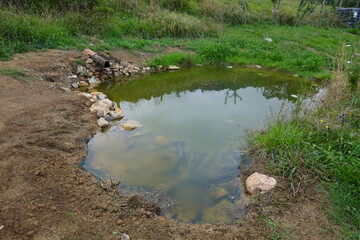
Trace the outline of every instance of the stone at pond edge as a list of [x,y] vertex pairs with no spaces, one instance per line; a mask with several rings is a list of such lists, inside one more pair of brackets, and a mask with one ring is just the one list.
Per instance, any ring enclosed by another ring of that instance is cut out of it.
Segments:
[[90,85],[88,83],[84,81],[80,81],[79,84],[80,87],[86,87]]
[[110,111],[111,118],[112,117],[115,119],[121,119],[125,116],[122,112]]
[[90,108],[90,110],[91,112],[96,114],[98,118],[99,117],[102,117],[106,115],[110,112],[110,107],[112,107],[112,101],[108,99],[102,99],[104,100],[99,100],[99,101],[94,103]]
[[137,121],[133,120],[128,120],[128,121],[121,125],[122,126],[124,130],[131,131],[135,129],[144,126]]
[[97,125],[100,127],[107,127],[109,124],[109,122],[107,121],[102,117],[97,121]]
[[114,120],[114,118],[113,117],[109,115],[105,115],[103,118],[107,121],[109,122]]
[[171,65],[167,68],[170,70],[179,70],[180,68],[180,67],[173,65]]
[[246,179],[246,188],[247,192],[251,194],[253,193],[257,190],[264,191],[268,191],[275,187],[277,183],[277,181],[273,178],[266,175],[255,172]]

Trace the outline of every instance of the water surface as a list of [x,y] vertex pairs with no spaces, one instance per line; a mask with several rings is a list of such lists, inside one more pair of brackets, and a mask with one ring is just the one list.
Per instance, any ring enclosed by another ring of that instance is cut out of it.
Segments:
[[275,114],[284,106],[290,107],[295,100],[291,95],[297,94],[300,87],[300,80],[294,77],[269,71],[244,68],[227,69],[211,67],[200,67],[171,72],[152,74],[124,84],[114,81],[102,86],[100,90],[107,94],[110,99],[119,103],[126,116],[126,119],[139,121],[144,126],[130,132],[124,130],[118,125],[103,133],[96,134],[88,144],[89,153],[84,163],[85,168],[99,177],[109,177],[121,179],[123,191],[143,192],[147,198],[161,205],[164,214],[185,222],[215,223],[220,222],[229,223],[240,217],[244,209],[242,188],[238,178],[240,163],[246,159],[238,153],[238,149],[244,139],[244,131],[261,127],[270,113]]

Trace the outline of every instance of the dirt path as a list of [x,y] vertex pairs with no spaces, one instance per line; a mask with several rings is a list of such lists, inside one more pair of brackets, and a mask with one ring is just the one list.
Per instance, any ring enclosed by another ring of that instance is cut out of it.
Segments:
[[[69,84],[67,77],[71,74],[71,61],[80,53],[51,50],[47,52],[31,53],[15,56],[15,60],[0,63],[0,69],[9,68],[24,71],[35,79],[21,77],[17,80],[7,76],[0,76],[0,239],[8,240],[15,239],[121,239],[122,233],[128,233],[134,239],[268,239],[270,235],[288,237],[288,239],[336,239],[333,229],[333,225],[319,209],[314,192],[307,192],[301,197],[294,198],[284,184],[271,193],[258,195],[250,205],[247,218],[233,226],[217,225],[192,225],[180,223],[174,220],[158,216],[154,213],[156,209],[150,204],[145,203],[136,197],[127,198],[109,188],[105,189],[88,173],[83,171],[78,165],[86,155],[86,142],[97,130],[94,116],[89,113],[81,98],[71,92],[62,91],[58,88]],[[117,52],[118,56],[126,56],[126,53]]]

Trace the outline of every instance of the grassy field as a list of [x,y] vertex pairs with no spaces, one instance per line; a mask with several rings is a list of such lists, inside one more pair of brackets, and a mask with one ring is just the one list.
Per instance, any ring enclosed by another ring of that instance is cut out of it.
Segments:
[[[354,45],[359,38],[344,28],[330,28],[334,21],[325,16],[318,18],[325,22],[313,21],[313,25],[321,24],[325,26],[311,26],[303,24],[319,15],[318,9],[307,17],[305,22],[297,16],[297,1],[286,1],[281,5],[279,13],[274,15],[270,10],[274,7],[270,1],[261,0],[249,2],[249,6],[245,10],[239,2],[233,1],[208,0],[198,1],[174,1],[185,4],[179,6],[171,1],[136,1],[113,0],[109,1],[81,0],[74,1],[72,10],[68,9],[60,4],[47,5],[39,0],[39,7],[17,5],[11,7],[7,5],[0,9],[0,59],[8,59],[15,53],[51,48],[70,49],[74,48],[81,49],[88,47],[98,50],[108,50],[120,47],[130,50],[140,50],[148,52],[159,52],[167,46],[179,47],[185,50],[194,52],[195,55],[176,56],[172,55],[158,59],[151,63],[164,65],[185,63],[222,64],[256,64],[275,69],[292,72],[303,77],[329,78],[334,65],[334,59],[342,43]],[[273,42],[264,41],[268,36]],[[322,15],[331,13],[327,10]]]

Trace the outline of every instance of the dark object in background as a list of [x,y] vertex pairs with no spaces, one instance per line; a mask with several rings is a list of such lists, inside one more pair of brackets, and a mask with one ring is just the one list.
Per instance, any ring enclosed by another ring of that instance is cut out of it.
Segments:
[[347,23],[349,27],[354,27],[360,23],[360,8],[338,8],[337,11],[338,16],[345,22]]

